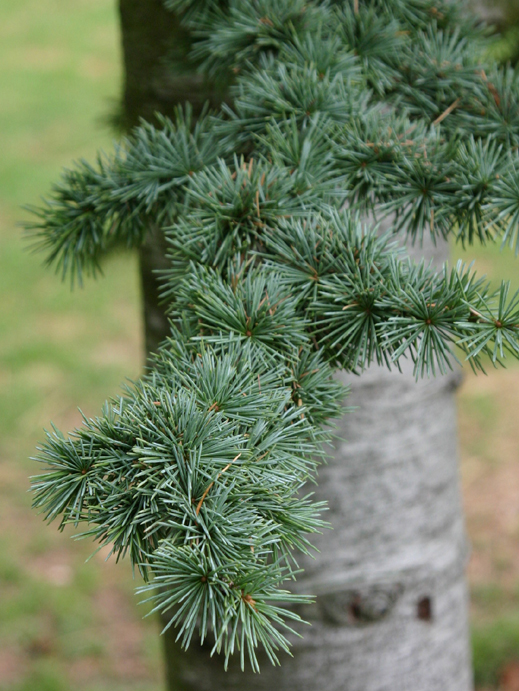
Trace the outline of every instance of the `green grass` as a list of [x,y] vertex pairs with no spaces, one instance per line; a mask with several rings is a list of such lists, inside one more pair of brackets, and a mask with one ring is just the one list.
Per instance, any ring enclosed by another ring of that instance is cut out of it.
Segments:
[[485,625],[477,624],[473,627],[473,652],[475,679],[477,684],[486,687],[496,687],[499,683],[501,674],[506,665],[512,662],[519,662],[519,610],[517,609],[510,614],[505,615]]
[[[84,564],[93,546],[71,540],[48,527],[30,509],[28,476],[38,469],[28,459],[52,419],[64,431],[79,423],[78,403],[87,415],[96,414],[105,398],[117,392],[121,380],[139,375],[142,351],[136,257],[119,255],[106,262],[104,278],[72,292],[41,266],[40,258],[31,254],[17,224],[27,216],[19,206],[39,201],[64,166],[81,157],[92,158],[98,148],[111,149],[112,134],[105,124],[116,107],[121,77],[115,0],[2,0],[0,8],[0,273],[2,288],[0,304],[0,617],[0,691],[157,691],[161,686],[160,644],[154,619],[140,621],[145,610],[137,608],[129,565],[106,564],[98,557]],[[482,683],[495,683],[503,665],[519,651],[519,604],[516,597],[492,582],[475,589],[474,653],[477,679]],[[476,391],[460,403],[477,434],[469,454],[492,449],[496,405],[491,393]],[[476,261],[477,270],[493,279],[506,278],[519,288],[518,262],[509,250],[456,247],[453,255]]]
[[113,136],[106,124],[119,95],[121,75],[115,0],[1,0],[0,9],[0,271],[2,290],[0,305],[0,637],[0,690],[5,691],[155,691],[161,687],[161,665],[157,623],[152,619],[141,621],[147,609],[138,609],[129,565],[105,564],[99,556],[85,565],[93,545],[74,541],[50,528],[30,509],[28,476],[38,470],[29,457],[51,420],[66,430],[79,423],[78,403],[88,415],[96,414],[105,399],[116,392],[125,377],[136,377],[142,368],[138,278],[135,256],[115,256],[106,265],[106,278],[72,292],[41,265],[41,258],[30,253],[18,223],[27,217],[20,205],[37,202],[72,159],[93,156],[98,148],[111,149]]

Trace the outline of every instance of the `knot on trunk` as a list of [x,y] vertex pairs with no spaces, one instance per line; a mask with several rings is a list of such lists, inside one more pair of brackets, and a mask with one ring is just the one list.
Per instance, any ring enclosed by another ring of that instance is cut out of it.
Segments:
[[318,602],[325,619],[330,623],[338,625],[349,625],[354,626],[363,625],[379,621],[389,615],[404,589],[402,583],[376,585],[319,596]]

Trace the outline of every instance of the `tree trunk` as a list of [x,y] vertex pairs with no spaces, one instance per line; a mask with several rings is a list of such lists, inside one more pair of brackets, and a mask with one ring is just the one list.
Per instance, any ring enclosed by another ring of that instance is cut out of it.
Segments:
[[[313,624],[302,629],[303,639],[294,639],[294,658],[282,654],[280,667],[274,668],[264,660],[260,676],[240,671],[234,659],[226,674],[220,657],[209,657],[210,646],[193,644],[187,652],[181,651],[171,630],[164,636],[168,691],[469,691],[472,687],[468,646],[467,599],[464,576],[466,549],[458,476],[454,391],[459,377],[457,373],[416,384],[410,372],[403,374],[373,367],[359,378],[345,377],[353,385],[349,403],[359,408],[343,418],[334,460],[320,470],[317,495],[330,503],[328,518],[334,526],[316,541],[320,552],[314,560],[304,559],[305,574],[297,584],[298,590],[315,594],[317,602],[300,613]],[[193,73],[186,76],[184,61],[190,37],[179,28],[175,16],[164,11],[160,0],[120,0],[126,78],[124,104],[127,124],[134,124],[140,115],[150,119],[157,110],[170,115],[175,104],[189,100],[195,103],[195,114],[207,97],[218,99]],[[152,352],[168,331],[167,322],[158,301],[154,270],[165,266],[165,241],[160,229],[153,228],[140,254],[147,353]],[[175,60],[184,70],[172,76],[164,61],[172,36],[176,46]]]
[[[218,107],[223,98],[223,93],[207,82],[198,74],[188,60],[191,43],[190,34],[181,27],[175,14],[164,9],[163,0],[119,0],[124,72],[124,82],[122,104],[122,123],[125,130],[129,130],[140,122],[141,118],[153,123],[156,113],[172,116],[176,106],[191,102],[195,119],[199,116],[206,102]],[[164,235],[159,228],[150,228],[146,241],[140,251],[140,266],[146,353],[155,352],[158,344],[169,334],[168,323],[158,297],[158,285],[155,271],[166,267],[166,244]]]
[[467,598],[464,576],[466,553],[457,469],[454,390],[456,374],[417,384],[409,374],[400,375],[373,368],[356,382],[349,402],[360,407],[355,413],[345,416],[340,427],[345,440],[338,443],[334,461],[320,472],[318,498],[328,500],[333,528],[317,542],[320,552],[313,561],[305,560],[305,573],[298,583],[298,590],[316,594],[316,603],[300,613],[313,625],[302,629],[303,638],[294,640],[294,658],[282,655],[280,668],[273,668],[265,659],[260,675],[243,674],[235,662],[226,674],[218,657],[208,659],[208,648],[193,646],[186,652],[179,652],[172,633],[166,637],[169,691],[397,691],[467,691],[472,688],[467,623]]
[[188,59],[191,46],[190,33],[182,28],[175,14],[166,10],[162,0],[119,0],[124,69],[123,112],[123,122],[126,130],[136,125],[142,117],[152,123],[157,112],[171,117],[176,106],[190,101],[196,118],[207,101],[217,107],[223,98],[223,92],[205,81]]

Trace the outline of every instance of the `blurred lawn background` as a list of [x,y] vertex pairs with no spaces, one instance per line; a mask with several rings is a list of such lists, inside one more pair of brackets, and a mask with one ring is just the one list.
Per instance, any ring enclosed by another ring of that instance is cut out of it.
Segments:
[[[162,687],[162,662],[156,620],[141,618],[147,611],[138,606],[129,566],[106,562],[101,552],[85,565],[93,545],[71,540],[48,527],[30,509],[29,478],[38,468],[28,459],[51,420],[64,431],[80,423],[79,404],[86,415],[95,415],[106,397],[117,393],[120,382],[139,375],[142,359],[139,294],[136,258],[128,255],[112,258],[105,266],[105,278],[72,292],[41,265],[41,257],[30,255],[17,223],[27,217],[19,206],[39,201],[63,167],[80,157],[92,158],[99,147],[110,151],[113,137],[107,124],[120,92],[121,69],[115,0],[2,0],[0,7],[0,607],[0,691],[156,691]],[[519,690],[519,366],[506,371],[497,369],[476,378],[468,370],[459,397],[463,490],[472,549],[470,571],[476,676],[480,688]],[[506,277],[519,287],[518,264],[510,251],[491,248],[454,249],[454,256],[477,261],[478,270],[493,279]]]
[[129,564],[117,565],[100,554],[85,565],[93,544],[73,541],[49,527],[30,508],[28,476],[36,472],[36,464],[28,460],[50,419],[65,431],[80,423],[79,404],[87,415],[96,415],[104,399],[115,392],[125,377],[136,377],[141,370],[142,354],[137,267],[135,256],[116,257],[106,264],[106,278],[72,292],[41,265],[41,257],[30,255],[17,223],[26,216],[19,205],[38,202],[62,168],[78,157],[92,158],[98,148],[111,149],[113,136],[106,122],[120,92],[121,68],[115,0],[2,0],[0,7],[0,553],[0,690],[22,691],[156,691],[162,687],[162,664],[157,622],[152,618],[142,621],[146,609],[138,608]]

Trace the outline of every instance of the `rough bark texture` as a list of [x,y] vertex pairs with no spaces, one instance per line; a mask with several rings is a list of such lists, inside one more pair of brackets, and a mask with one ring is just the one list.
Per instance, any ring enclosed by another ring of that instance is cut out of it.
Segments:
[[466,554],[456,458],[456,411],[453,397],[456,375],[416,385],[410,375],[391,374],[374,367],[353,384],[354,390],[349,402],[359,406],[358,411],[343,418],[340,430],[347,441],[339,441],[334,461],[320,473],[318,497],[328,499],[333,529],[318,541],[320,552],[314,561],[305,560],[306,571],[297,588],[317,595],[317,603],[301,612],[313,625],[302,632],[305,638],[295,641],[293,660],[283,655],[280,668],[273,668],[265,661],[260,675],[243,674],[235,664],[224,674],[220,659],[208,660],[208,650],[194,646],[186,653],[179,653],[171,635],[166,638],[170,691],[278,691],[467,691],[472,687],[468,647],[467,603],[464,573]]
[[[416,383],[411,375],[372,368],[360,378],[351,378],[352,394],[348,402],[359,409],[343,418],[334,460],[320,471],[318,497],[327,499],[331,508],[328,517],[334,527],[316,541],[321,553],[304,563],[306,572],[297,589],[317,595],[317,603],[300,613],[313,624],[302,631],[304,638],[294,640],[294,659],[283,654],[281,668],[273,668],[265,660],[261,675],[243,674],[234,662],[225,674],[220,657],[209,658],[210,647],[193,644],[188,652],[180,651],[171,630],[165,637],[168,691],[468,691],[472,687],[468,646],[466,590],[464,576],[466,549],[458,481],[454,391],[459,374]],[[169,37],[175,38],[178,61],[185,55],[188,38],[178,27],[174,16],[164,12],[160,0],[120,0],[126,80],[124,102],[127,123],[135,123],[139,115],[150,119],[156,110],[170,114],[174,104],[187,99],[200,105],[209,93],[193,75],[172,77],[164,62]],[[140,254],[147,352],[153,351],[167,332],[167,322],[157,300],[157,284],[153,271],[164,266],[165,243],[161,231],[153,228]]]

